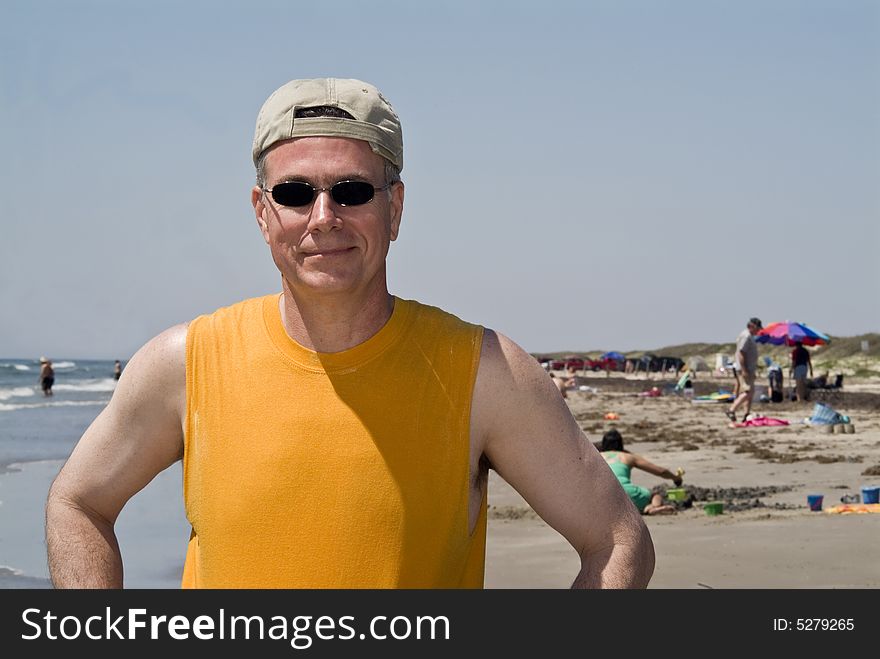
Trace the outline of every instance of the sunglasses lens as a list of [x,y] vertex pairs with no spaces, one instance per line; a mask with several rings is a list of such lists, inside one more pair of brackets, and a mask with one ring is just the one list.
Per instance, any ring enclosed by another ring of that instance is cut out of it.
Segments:
[[309,184],[302,182],[286,182],[273,186],[271,194],[275,202],[283,206],[295,207],[307,205],[314,199],[314,190]]
[[361,181],[345,181],[335,184],[331,189],[331,195],[335,202],[344,206],[352,206],[361,205],[367,203],[373,198],[375,190],[373,186],[369,183]]
[[[307,205],[313,201],[316,191],[309,183],[294,181],[276,184],[272,189],[271,194],[274,201],[280,205],[290,207],[299,207]],[[361,181],[345,181],[335,184],[330,190],[331,196],[336,203],[345,206],[355,206],[365,204],[372,200],[375,193],[375,189],[372,184]]]

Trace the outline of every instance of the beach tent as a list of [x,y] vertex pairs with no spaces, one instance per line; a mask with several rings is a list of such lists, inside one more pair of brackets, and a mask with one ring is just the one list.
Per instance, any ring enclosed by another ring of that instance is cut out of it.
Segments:
[[693,356],[688,359],[688,364],[690,369],[696,372],[699,371],[709,371],[710,369],[705,359],[701,356]]
[[734,364],[733,357],[722,353],[716,353],[716,362],[715,369],[720,372],[724,372],[729,370],[733,370]]

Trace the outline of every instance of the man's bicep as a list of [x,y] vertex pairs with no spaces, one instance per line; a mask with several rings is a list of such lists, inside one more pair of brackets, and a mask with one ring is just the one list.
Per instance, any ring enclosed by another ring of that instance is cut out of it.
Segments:
[[53,496],[65,499],[73,505],[85,508],[112,522],[128,499],[150,482],[154,476],[182,456],[182,416],[185,412],[185,326],[177,326],[150,341],[132,358],[118,384],[111,401],[85,432],[53,485]]

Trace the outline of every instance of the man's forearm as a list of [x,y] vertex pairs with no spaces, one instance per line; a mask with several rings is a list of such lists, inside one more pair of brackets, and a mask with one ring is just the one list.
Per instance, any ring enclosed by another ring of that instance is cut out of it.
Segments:
[[50,497],[46,510],[46,536],[50,577],[55,588],[93,588],[100,589],[123,588],[123,567],[117,540],[112,525],[94,514],[90,514],[66,501]]
[[653,574],[655,563],[654,547],[646,527],[631,542],[615,544],[609,547],[604,547],[581,555],[581,570],[570,588],[575,589],[597,588],[612,589],[646,588]]

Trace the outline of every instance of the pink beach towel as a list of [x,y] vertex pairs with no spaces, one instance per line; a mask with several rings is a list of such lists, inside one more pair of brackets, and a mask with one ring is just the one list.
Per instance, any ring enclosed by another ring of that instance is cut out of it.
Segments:
[[782,419],[761,416],[757,416],[742,422],[732,424],[733,427],[756,427],[779,426],[789,426],[789,421]]

